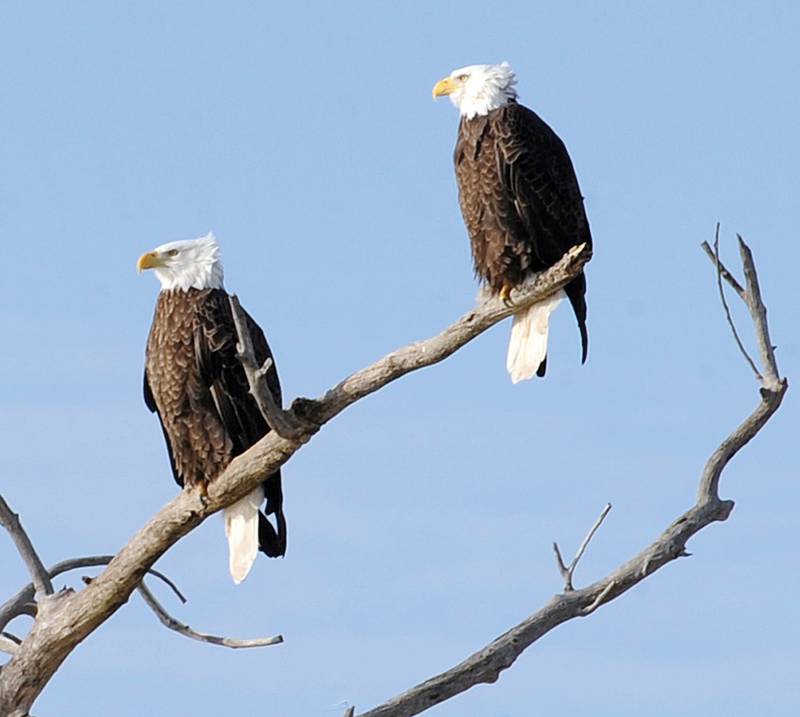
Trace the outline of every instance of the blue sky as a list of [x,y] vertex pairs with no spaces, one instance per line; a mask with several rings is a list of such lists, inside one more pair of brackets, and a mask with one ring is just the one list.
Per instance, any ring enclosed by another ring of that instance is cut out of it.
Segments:
[[[799,7],[790,2],[546,3],[461,1],[441,3],[20,3],[0,10],[0,240],[2,244],[0,490],[22,516],[47,563],[73,555],[115,552],[174,492],[159,428],[140,400],[143,351],[157,290],[153,276],[135,274],[136,257],[157,244],[214,230],[223,246],[227,283],[268,332],[287,397],[319,394],[341,378],[404,343],[431,335],[470,307],[476,291],[450,163],[458,116],[448,102],[431,103],[432,84],[458,65],[507,59],[518,70],[520,99],[541,114],[565,140],[577,169],[597,248],[588,272],[590,357],[581,368],[578,333],[566,307],[554,315],[547,380],[511,386],[503,367],[509,325],[498,326],[440,366],[416,373],[350,409],[315,438],[284,470],[290,548],[284,561],[260,560],[242,587],[230,584],[221,520],[212,518],[158,562],[191,598],[185,607],[162,595],[178,617],[199,629],[238,636],[284,633],[285,645],[242,653],[193,643],[163,629],[137,597],[75,651],[40,699],[36,714],[107,715],[167,714],[340,715],[348,701],[363,710],[458,661],[533,611],[561,588],[549,545],[555,538],[571,553],[607,500],[615,507],[577,572],[578,585],[596,579],[639,550],[694,500],[698,474],[711,450],[756,405],[756,385],[728,334],[709,264],[697,247],[722,221],[725,256],[736,264],[734,232],[743,234],[755,251],[781,368],[791,381],[800,366],[797,284]],[[536,644],[494,686],[476,688],[429,714],[516,717],[558,711],[606,716],[797,714],[800,571],[796,560],[798,410],[791,390],[778,416],[726,471],[721,492],[738,503],[731,519],[691,541],[692,558],[671,565],[592,617],[563,626]],[[28,578],[7,540],[0,540],[0,596],[9,594]],[[735,307],[746,340],[750,326]]]

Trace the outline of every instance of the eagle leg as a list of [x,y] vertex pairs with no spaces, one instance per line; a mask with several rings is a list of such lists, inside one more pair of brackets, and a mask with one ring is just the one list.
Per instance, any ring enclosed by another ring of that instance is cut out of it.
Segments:
[[509,284],[503,284],[503,285],[499,293],[499,296],[505,306],[509,306],[513,305],[513,301],[511,300],[510,295],[513,289],[513,286]]
[[206,480],[201,480],[196,483],[199,497],[201,502],[204,507],[207,507],[209,502],[208,499],[208,484]]

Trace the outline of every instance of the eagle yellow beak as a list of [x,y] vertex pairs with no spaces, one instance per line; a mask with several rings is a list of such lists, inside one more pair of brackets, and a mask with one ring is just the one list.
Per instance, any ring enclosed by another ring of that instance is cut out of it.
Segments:
[[137,269],[140,273],[145,270],[159,267],[164,265],[164,262],[157,252],[149,252],[142,255],[138,260],[137,265]]
[[433,87],[432,94],[434,100],[439,97],[449,95],[457,88],[459,83],[455,80],[449,77],[447,77],[437,82]]

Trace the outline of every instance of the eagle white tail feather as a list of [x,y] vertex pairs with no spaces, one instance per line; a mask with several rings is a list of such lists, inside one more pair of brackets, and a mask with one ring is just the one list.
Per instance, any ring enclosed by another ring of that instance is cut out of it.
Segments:
[[513,384],[532,378],[547,354],[547,344],[550,314],[567,295],[562,290],[542,301],[514,315],[507,357],[507,368]]
[[224,510],[225,530],[229,547],[229,569],[234,582],[238,584],[242,582],[248,574],[257,555],[259,546],[259,508],[264,499],[264,492],[260,485],[257,489]]

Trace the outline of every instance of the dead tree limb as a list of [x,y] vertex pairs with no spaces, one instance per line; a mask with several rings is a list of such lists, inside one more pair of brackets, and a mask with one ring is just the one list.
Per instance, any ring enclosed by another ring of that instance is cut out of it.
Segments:
[[11,633],[4,631],[0,632],[0,652],[12,655],[14,654],[21,643],[21,639]]
[[717,222],[715,236],[715,245],[717,245],[717,249],[712,249],[710,245],[705,241],[701,243],[701,247],[712,262],[717,268],[720,275],[734,290],[745,303],[747,302],[745,291],[741,285],[720,260],[718,250],[718,241],[720,226]]
[[[24,717],[52,676],[75,647],[123,605],[158,558],[176,542],[208,517],[243,497],[293,456],[310,436],[287,439],[272,431],[234,461],[210,484],[205,495],[195,489],[183,491],[159,511],[118,553],[103,572],[81,591],[65,593],[45,610],[41,606],[31,630],[0,673],[0,714],[12,717]],[[532,284],[512,294],[514,304],[508,305],[497,299],[489,300],[466,314],[438,335],[398,350],[345,379],[318,400],[296,399],[290,408],[305,426],[322,426],[350,405],[412,371],[438,363],[498,322],[554,293],[578,276],[591,257],[591,249],[583,244],[571,250]]]
[[[734,506],[733,501],[720,499],[718,493],[719,480],[723,470],[733,456],[753,438],[779,408],[788,387],[786,378],[780,378],[767,326],[766,309],[761,297],[755,266],[750,250],[739,237],[741,255],[748,287],[743,296],[753,318],[763,370],[758,373],[761,384],[759,405],[714,451],[701,474],[696,504],[680,516],[650,545],[610,574],[585,588],[554,596],[547,605],[451,669],[427,680],[371,710],[361,713],[358,717],[412,717],[481,683],[494,683],[530,645],[562,623],[575,618],[590,615],[602,605],[616,598],[668,563],[687,554],[685,547],[691,537],[714,522],[726,520]],[[711,254],[719,273],[725,269]],[[725,270],[729,282],[736,280]]]
[[[725,294],[723,283],[723,268],[720,262],[719,251],[719,238],[720,224],[717,222],[714,243],[714,261],[717,271],[717,283],[720,299],[730,328],[737,346],[756,377],[761,382],[763,378],[756,365],[744,345],[740,337],[732,317],[730,309]],[[727,276],[727,280],[731,286],[740,286],[733,276],[726,271]],[[749,298],[747,292],[741,291],[740,296],[744,302],[749,305]]]
[[[154,596],[143,580],[137,588],[144,601],[164,626],[189,638],[208,643],[237,649],[273,645],[283,641],[282,636],[250,639],[237,639],[205,634],[194,630],[172,616]],[[14,618],[24,614],[35,618],[37,613],[37,605],[34,601],[34,588],[32,584],[28,584],[0,608],[0,631]],[[90,567],[101,567],[110,563],[114,556],[110,555],[98,555],[68,559],[55,565],[47,571],[51,580],[60,574],[70,571]],[[146,572],[166,584],[179,600],[184,604],[188,601],[174,582],[160,571],[151,569]],[[22,640],[6,632],[0,632],[5,639],[0,641],[0,651],[12,655]],[[93,578],[83,577],[84,584],[90,584]],[[16,644],[8,645],[9,640]]]
[[773,346],[771,342],[767,320],[767,310],[762,298],[754,261],[751,250],[743,240],[741,236],[737,234],[737,238],[747,286],[747,305],[754,323],[761,361],[764,368],[764,379],[765,387],[771,390],[778,390],[782,381],[780,377]]
[[266,377],[273,364],[273,358],[267,358],[263,365],[259,365],[256,359],[251,335],[247,325],[247,318],[236,295],[232,294],[228,297],[238,338],[237,345],[237,355],[246,375],[250,392],[257,404],[262,415],[270,428],[283,438],[306,442],[318,427],[304,424],[291,409],[285,411],[278,403],[267,385]]
[[142,580],[137,589],[144,601],[156,615],[164,626],[186,637],[206,643],[237,649],[268,646],[282,643],[284,638],[280,635],[266,638],[242,639],[237,639],[200,633],[174,618],[161,604]]
[[[19,616],[25,615],[36,618],[37,606],[35,600],[35,590],[33,584],[29,583],[0,607],[0,630],[4,629],[10,621]],[[61,561],[50,568],[47,573],[51,580],[63,573],[82,568],[107,566],[111,561],[114,555],[97,555],[95,556],[85,556]],[[174,582],[161,572],[150,568],[147,573],[157,578],[166,584],[175,594],[182,603],[186,603],[186,599]]]
[[0,525],[8,531],[15,545],[31,576],[35,591],[44,596],[53,594],[53,587],[48,574],[31,541],[23,527],[17,514],[13,512],[0,494]]
[[572,579],[575,570],[584,553],[595,534],[602,524],[612,507],[611,503],[607,503],[600,515],[582,542],[569,566],[565,565],[557,542],[553,542],[553,548],[556,558],[558,568],[564,582],[564,587],[566,593],[574,590]]

